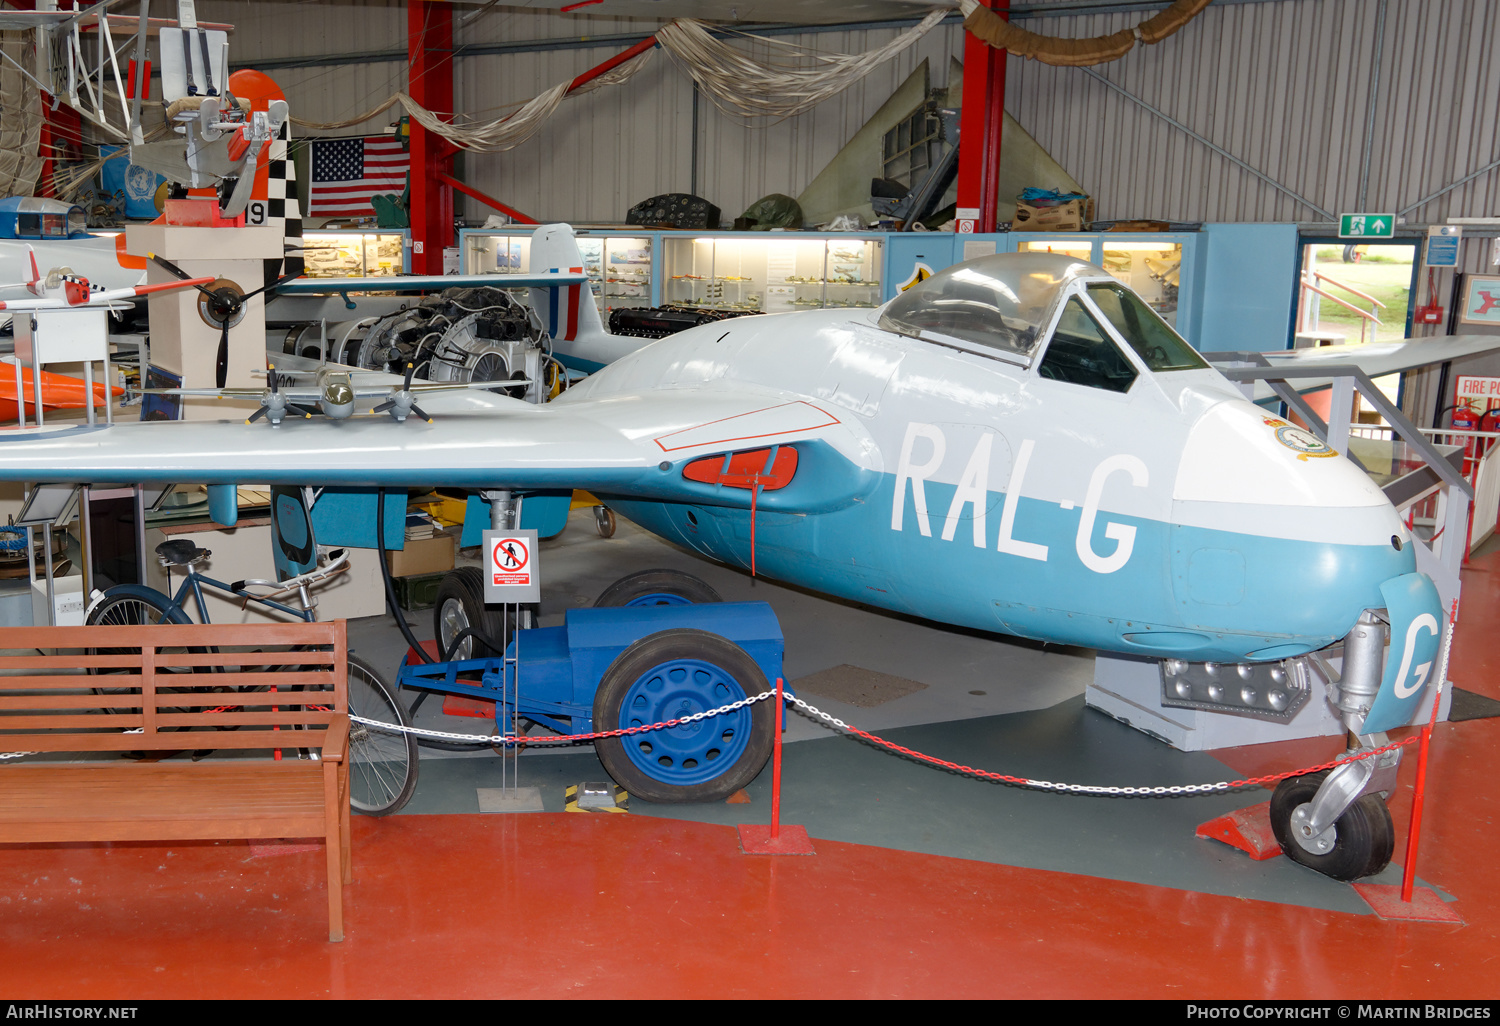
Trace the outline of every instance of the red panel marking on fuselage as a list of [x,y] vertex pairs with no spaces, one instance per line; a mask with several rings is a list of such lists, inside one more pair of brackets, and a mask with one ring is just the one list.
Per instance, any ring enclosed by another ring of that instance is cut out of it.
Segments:
[[729,454],[727,468],[724,455],[717,455],[692,461],[683,468],[683,476],[689,480],[746,489],[757,488],[763,491],[778,490],[790,483],[796,472],[798,461],[797,450],[790,445]]

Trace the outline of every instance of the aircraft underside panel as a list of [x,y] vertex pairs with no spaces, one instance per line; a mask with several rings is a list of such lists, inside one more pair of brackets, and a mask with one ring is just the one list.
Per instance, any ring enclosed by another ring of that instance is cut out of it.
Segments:
[[[887,474],[872,500],[835,512],[807,516],[759,512],[755,533],[755,569],[763,575],[878,607],[965,626],[1116,651],[1200,661],[1273,660],[1321,648],[1346,635],[1360,609],[1383,607],[1381,583],[1414,570],[1411,548],[1293,540],[1172,525],[1146,519],[1022,498],[1006,525],[1004,493],[993,493],[979,530],[985,544],[977,547],[975,519],[929,515],[949,508],[954,488],[933,481],[926,484],[929,534],[922,535],[914,509],[907,508],[902,531],[891,530],[891,504],[896,479]],[[652,532],[730,565],[748,568],[752,559],[749,510],[611,500],[622,513]]]

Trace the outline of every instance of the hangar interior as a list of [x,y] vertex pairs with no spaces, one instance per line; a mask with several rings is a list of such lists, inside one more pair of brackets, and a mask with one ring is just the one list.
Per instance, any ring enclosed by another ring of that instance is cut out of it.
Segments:
[[[45,666],[0,697],[0,991],[27,999],[692,998],[1490,1000],[1500,909],[1491,893],[1500,706],[1492,625],[1499,609],[1500,335],[1500,7],[1488,0],[1056,0],[979,2],[700,0],[9,3],[0,13],[0,170],[0,258],[14,278],[0,387],[0,665]],[[216,663],[208,700],[154,680],[146,643],[135,689],[46,683],[48,674],[119,672],[127,631],[296,621],[309,596],[346,634],[349,690],[327,706],[245,698],[238,635],[185,635],[161,674]],[[329,747],[275,750],[275,765],[354,788],[306,798],[318,830],[267,832],[181,781],[267,760],[250,735],[310,710]],[[85,818],[57,788],[68,770],[108,770],[117,789]],[[659,741],[565,742],[567,736],[668,721]],[[178,750],[154,736],[218,721],[217,749]],[[100,359],[71,319],[117,304]],[[386,733],[343,714],[381,713],[429,735]],[[779,731],[754,681],[793,695]],[[1344,792],[1300,773],[1345,757]],[[160,787],[166,812],[108,812],[151,799],[129,774]],[[141,750],[86,712],[148,731]],[[709,632],[727,648],[647,647]],[[975,284],[1003,316],[971,324]],[[35,740],[68,728],[82,750]]]

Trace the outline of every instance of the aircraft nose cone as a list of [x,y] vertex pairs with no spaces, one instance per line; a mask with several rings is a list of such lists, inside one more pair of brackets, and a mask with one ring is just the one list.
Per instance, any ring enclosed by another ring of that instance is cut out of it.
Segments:
[[1173,490],[1173,588],[1180,613],[1190,622],[1265,635],[1301,639],[1250,653],[1259,658],[1279,658],[1278,647],[1307,650],[1345,635],[1363,609],[1383,607],[1380,583],[1415,569],[1415,557],[1407,528],[1377,485],[1359,467],[1309,433],[1249,403],[1231,401],[1214,406],[1190,429]]

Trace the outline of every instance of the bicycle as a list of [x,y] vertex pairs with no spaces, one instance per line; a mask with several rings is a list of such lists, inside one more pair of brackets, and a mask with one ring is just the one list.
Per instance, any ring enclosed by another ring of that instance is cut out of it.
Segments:
[[[200,623],[210,623],[204,590],[251,601],[308,622],[316,622],[316,604],[308,588],[347,570],[348,550],[330,550],[321,566],[281,582],[251,579],[226,584],[192,569],[212,554],[186,539],[173,539],[156,546],[159,562],[167,571],[169,589],[173,566],[188,570],[174,597],[146,585],[128,584],[113,586],[95,599],[86,613],[86,625],[147,625],[165,622],[183,624],[194,623],[186,610],[189,598],[195,603]],[[417,782],[418,750],[414,735],[375,730],[351,721],[349,742],[351,807],[372,817],[394,813],[409,801]],[[348,700],[350,714],[407,727],[411,721],[389,685],[368,663],[351,654],[348,658]],[[296,608],[273,597],[296,591],[302,608]],[[248,687],[239,689],[226,685],[225,693],[261,690]],[[268,592],[253,594],[249,588],[270,588]]]

